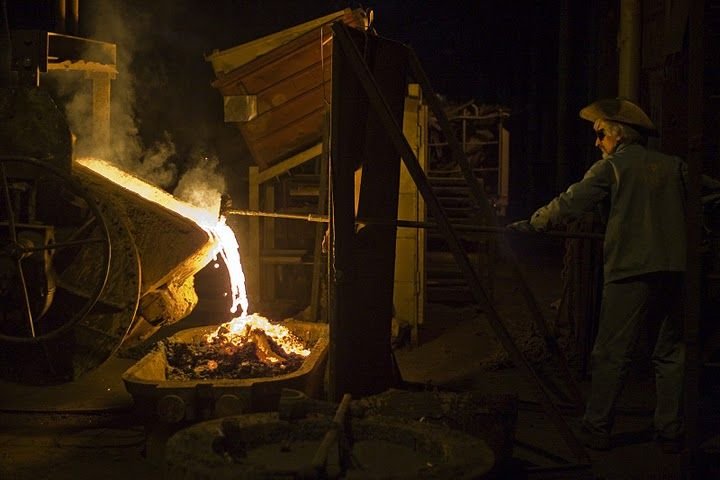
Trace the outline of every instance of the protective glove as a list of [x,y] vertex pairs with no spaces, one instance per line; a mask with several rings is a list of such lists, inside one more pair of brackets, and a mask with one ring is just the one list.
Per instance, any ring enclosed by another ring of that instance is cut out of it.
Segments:
[[506,225],[507,229],[519,232],[536,232],[535,228],[531,225],[529,220],[520,220]]
[[530,224],[533,229],[538,232],[544,232],[549,229],[551,221],[547,207],[542,207],[532,214],[530,221]]

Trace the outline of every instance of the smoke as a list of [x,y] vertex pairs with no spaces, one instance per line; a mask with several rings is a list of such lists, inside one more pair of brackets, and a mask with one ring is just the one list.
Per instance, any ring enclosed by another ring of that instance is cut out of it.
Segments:
[[[95,2],[85,2],[88,7],[81,19],[84,35],[89,38],[115,44],[117,49],[117,74],[111,83],[110,134],[106,141],[98,141],[93,134],[92,101],[92,83],[84,75],[62,72],[50,76],[75,138],[74,152],[76,156],[100,158],[155,185],[170,191],[176,196],[196,206],[218,211],[221,192],[225,191],[225,181],[218,172],[219,160],[204,153],[197,153],[199,149],[186,153],[187,157],[182,159],[172,135],[168,130],[179,119],[178,112],[182,112],[183,102],[166,95],[160,97],[157,92],[169,92],[173,82],[182,81],[169,74],[164,63],[168,56],[166,35],[175,15],[183,9],[174,2],[152,2],[125,0],[102,0]],[[163,18],[163,24],[157,24],[157,18]],[[198,62],[205,63],[199,55]],[[190,167],[183,171],[185,165]]]
[[167,160],[177,153],[169,133],[165,131],[164,136],[164,140],[158,140],[149,148],[143,151],[139,161],[137,165],[130,165],[129,169],[142,178],[147,180],[152,178],[152,183],[165,188],[171,187],[177,177],[178,170],[175,164]]
[[217,158],[212,158],[202,155],[195,163],[192,167],[188,169],[180,179],[177,186],[173,192],[173,195],[185,201],[198,207],[210,210],[214,212],[219,211],[221,194],[225,191],[226,185],[223,176],[217,173],[219,162]]
[[168,189],[176,183],[178,176],[176,149],[171,133],[164,131],[155,138],[142,138],[141,125],[136,109],[138,98],[138,90],[148,83],[168,83],[161,70],[143,69],[143,81],[138,82],[136,72],[142,67],[135,60],[143,51],[152,48],[152,21],[142,4],[120,0],[103,0],[98,2],[92,2],[92,8],[86,11],[81,21],[87,37],[115,44],[117,49],[117,76],[111,81],[110,130],[108,138],[94,135],[92,108],[92,82],[83,75],[75,75],[70,72],[59,72],[49,77],[56,89],[58,97],[64,108],[68,122],[75,138],[74,152],[75,156],[88,156],[101,158],[157,186]]

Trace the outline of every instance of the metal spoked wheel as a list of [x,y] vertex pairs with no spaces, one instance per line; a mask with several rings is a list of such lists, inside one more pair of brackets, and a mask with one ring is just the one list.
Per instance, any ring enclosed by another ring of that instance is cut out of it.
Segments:
[[[15,343],[40,343],[54,339],[66,333],[85,317],[93,309],[105,288],[110,270],[111,252],[111,240],[106,221],[95,199],[80,183],[67,173],[48,163],[32,157],[0,155],[0,340]],[[55,307],[53,299],[62,287],[63,272],[79,259],[86,260],[89,255],[93,260],[93,273],[86,278],[81,293],[76,295],[72,310]]]

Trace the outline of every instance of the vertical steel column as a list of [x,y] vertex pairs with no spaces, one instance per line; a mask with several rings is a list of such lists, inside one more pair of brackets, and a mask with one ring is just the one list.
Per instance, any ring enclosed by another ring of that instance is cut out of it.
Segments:
[[[357,214],[361,218],[376,218],[389,223],[368,225],[358,229],[356,251],[358,291],[356,305],[365,307],[366,311],[355,318],[357,322],[364,325],[361,331],[366,337],[362,344],[366,354],[365,365],[361,371],[356,371],[359,393],[364,395],[382,392],[395,385],[399,378],[395,373],[391,345],[391,335],[397,232],[394,222],[397,218],[401,161],[398,153],[381,119],[382,113],[370,107],[366,117],[361,120],[366,124],[362,152],[363,163]],[[402,122],[407,83],[407,49],[401,44],[376,36],[366,37],[354,29],[356,45],[367,42],[364,49],[366,65],[370,68],[376,85],[388,106],[388,112],[398,126]],[[368,91],[361,87],[360,92],[369,98]],[[354,63],[351,59],[351,72]]]
[[70,0],[68,11],[68,24],[67,33],[71,35],[77,36],[79,33],[79,0]]
[[637,103],[640,71],[641,20],[641,0],[620,0],[620,22],[618,38],[619,61],[618,84],[618,95],[633,101]]
[[66,33],[66,17],[67,7],[66,0],[55,0],[55,20],[54,31],[57,33]]
[[363,354],[355,349],[357,326],[354,321],[357,305],[353,302],[357,297],[357,270],[354,256],[356,240],[355,229],[355,200],[354,171],[364,136],[363,126],[356,125],[356,118],[362,118],[366,113],[366,100],[359,82],[351,73],[342,49],[334,42],[332,57],[332,90],[330,168],[332,208],[331,224],[332,246],[331,284],[329,322],[330,343],[328,355],[329,385],[328,392],[330,401],[339,401],[344,394],[352,391],[354,365]]
[[[393,304],[393,286],[400,163],[397,151],[381,119],[385,113],[369,108],[369,96],[354,71],[354,60],[335,47],[333,51],[332,157],[335,241],[334,270],[335,301],[330,325],[332,394],[336,399],[345,393],[361,396],[383,392],[393,386],[399,378],[394,369],[390,338]],[[385,98],[389,99],[388,114],[398,123],[402,117],[406,84],[407,49],[401,44],[354,30],[356,38],[347,40],[363,44],[362,49]],[[355,169],[362,164],[362,179],[359,185],[358,211],[360,216],[377,218],[382,221],[355,228],[354,194],[358,186],[354,182]]]

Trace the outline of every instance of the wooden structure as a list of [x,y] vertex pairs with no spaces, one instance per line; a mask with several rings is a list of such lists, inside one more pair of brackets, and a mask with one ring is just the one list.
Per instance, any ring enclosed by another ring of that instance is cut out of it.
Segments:
[[[205,58],[211,63],[218,79],[212,84],[223,95],[226,121],[237,125],[255,164],[249,168],[249,209],[293,213],[311,212],[325,214],[327,174],[324,169],[323,153],[326,134],[326,112],[331,101],[330,81],[332,45],[331,23],[338,21],[364,30],[368,25],[366,11],[346,9],[223,51],[217,51]],[[249,254],[244,264],[248,281],[248,289],[253,299],[260,302],[274,301],[289,296],[297,303],[297,299],[312,296],[312,320],[318,319],[321,274],[324,269],[320,245],[326,228],[293,220],[287,221],[255,217],[249,219]],[[290,285],[291,294],[282,288],[284,283]],[[313,267],[311,277],[308,267]]]
[[[236,123],[256,165],[249,167],[249,210],[270,212],[326,214],[327,180],[327,118],[332,98],[331,79],[333,37],[329,25],[336,21],[363,31],[368,27],[366,11],[346,9],[224,51],[215,52],[207,57],[218,78],[213,84],[224,97],[225,121]],[[310,320],[324,318],[320,298],[326,265],[319,246],[327,225],[264,217],[250,217],[249,222],[249,253],[244,262],[251,298],[264,304],[284,302],[299,306],[298,299],[310,299]],[[423,316],[424,302],[424,230],[404,229],[398,235],[398,251],[402,252],[397,261],[394,305],[398,324],[410,326],[415,334]],[[422,162],[426,156],[428,114],[417,85],[407,93],[404,116],[406,135]],[[402,171],[404,189],[399,204],[399,218],[406,220],[424,220],[424,212],[418,194],[407,173]]]
[[[497,106],[477,105],[472,102],[456,107],[446,107],[448,119],[475,176],[499,217],[505,216],[509,200],[510,157],[510,134],[506,126],[510,114],[507,108]],[[479,215],[470,193],[467,181],[451,154],[449,143],[435,119],[429,123],[434,127],[429,131],[428,178],[441,203],[455,225],[487,225],[490,220]],[[442,236],[437,232],[429,232],[427,244],[427,293],[429,301],[444,302],[463,302],[471,297],[467,285]],[[484,286],[492,296],[496,261],[496,235],[465,231],[459,233],[473,263],[483,279]]]
[[[400,381],[394,374],[390,339],[393,308],[393,288],[397,230],[393,222],[397,218],[400,176],[400,162],[384,120],[393,122],[400,137],[405,98],[408,69],[408,52],[402,45],[376,36],[363,37],[357,30],[346,29],[337,24],[332,27],[341,43],[333,55],[333,93],[337,95],[332,105],[331,169],[332,194],[331,245],[333,255],[330,312],[329,394],[332,399],[339,398],[345,391],[360,397],[383,392]],[[374,96],[367,95],[355,68],[366,68],[379,93]],[[388,223],[367,225],[357,229],[356,222],[357,217],[376,219]],[[371,102],[382,98],[387,111],[382,113],[371,107]],[[368,54],[360,65],[352,54],[358,47]],[[361,185],[356,185],[355,170],[362,164]]]
[[325,107],[331,102],[330,80],[332,45],[332,35],[329,25],[337,20],[354,27],[366,27],[365,12],[347,9],[221,52],[216,52],[207,57],[218,78],[212,83],[224,97],[225,121],[236,122],[259,170],[264,170],[299,153],[304,152],[322,141]]

